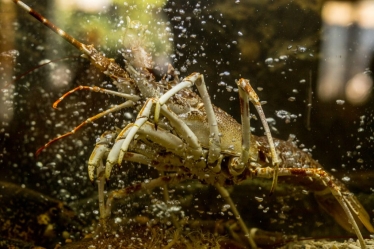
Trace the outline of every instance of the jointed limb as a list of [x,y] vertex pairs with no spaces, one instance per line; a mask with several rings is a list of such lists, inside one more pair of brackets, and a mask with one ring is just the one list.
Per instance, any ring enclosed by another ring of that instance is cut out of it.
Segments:
[[[340,206],[343,210],[346,216],[347,217],[333,217],[338,218],[341,223],[349,221],[347,225],[341,225],[344,227],[349,227],[349,223],[351,224],[352,230],[357,236],[359,240],[361,248],[366,248],[366,245],[364,241],[361,233],[356,222],[355,217],[359,220],[361,220],[362,224],[372,233],[374,232],[374,228],[373,227],[368,220],[368,215],[364,209],[359,205],[355,204],[355,201],[350,200],[346,196],[352,195],[346,190],[341,190],[340,186],[336,182],[327,172],[321,169],[313,168],[306,168],[302,169],[298,168],[279,168],[278,176],[311,177],[314,181],[318,181],[322,183],[328,188],[328,192],[323,194],[326,195],[331,194],[337,202],[339,202]],[[271,178],[274,174],[275,168],[265,167],[267,168],[259,168],[255,169],[254,175],[258,177],[267,178]],[[357,207],[353,207],[354,204]],[[356,211],[360,210],[360,213]]]
[[153,190],[154,188],[163,186],[166,184],[175,184],[180,182],[188,178],[187,176],[178,174],[171,174],[171,175],[159,177],[160,178],[153,179],[145,183],[145,182],[134,184],[131,186],[127,187],[123,189],[112,191],[109,195],[106,204],[104,217],[105,219],[109,217],[110,217],[112,205],[114,199],[122,199],[132,194],[135,194],[141,191],[146,190]]
[[[131,142],[136,134],[138,135],[140,140],[149,140],[154,143],[162,147],[167,151],[171,152],[178,156],[185,158],[186,156],[186,146],[180,138],[173,134],[160,128],[156,131],[153,123],[147,122],[140,124],[133,123],[135,124],[130,124],[125,127],[118,136],[115,143],[110,152],[107,159],[106,168],[106,179],[109,179],[112,168],[119,160],[125,160],[132,161],[131,158],[127,152]],[[141,157],[142,162],[146,162]],[[125,148],[127,150],[122,150]]]
[[[277,183],[279,165],[281,161],[280,160],[276,152],[275,147],[267,121],[259,100],[259,98],[251,86],[248,80],[244,79],[240,79],[237,83],[239,88],[240,96],[246,95],[245,100],[250,100],[255,107],[260,117],[263,127],[264,127],[266,136],[269,144],[272,157],[272,162],[274,169],[273,181],[270,192],[271,194],[275,190]],[[249,119],[246,113],[249,115],[249,106],[248,109],[242,109],[242,118],[243,126],[246,130],[245,132],[248,132],[249,124]],[[250,142],[244,140],[250,140],[251,136],[244,134],[244,128],[243,131],[243,140],[245,145],[250,144]],[[243,108],[247,108],[248,107],[242,104]]]
[[37,156],[46,148],[52,144],[53,143],[63,138],[73,134],[78,130],[85,125],[94,121],[110,113],[117,112],[117,111],[125,108],[134,106],[136,104],[131,100],[129,100],[119,105],[117,105],[98,114],[94,116],[87,119],[79,125],[69,132],[55,138],[47,143],[43,146],[37,150],[36,155]]
[[246,238],[247,238],[249,243],[251,246],[251,248],[257,248],[257,246],[252,237],[251,237],[248,229],[240,215],[239,211],[237,210],[235,205],[230,196],[227,190],[222,186],[218,184],[215,184],[216,189],[218,190],[221,195],[230,206],[231,209],[238,222],[240,227],[244,233]]
[[212,165],[214,167],[219,166],[217,162],[220,156],[221,148],[218,126],[216,118],[210,98],[208,93],[206,87],[203,75],[198,73],[193,73],[160,97],[156,103],[155,112],[155,121],[157,124],[160,113],[161,106],[162,106],[173,96],[179,91],[183,89],[191,87],[195,84],[199,92],[203,102],[207,117],[210,131],[209,142],[209,146],[208,165]]
[[90,91],[104,93],[109,94],[114,96],[118,96],[126,99],[131,100],[135,102],[139,100],[140,98],[139,96],[135,95],[128,94],[110,90],[102,88],[96,86],[90,87],[92,86],[79,86],[67,92],[56,101],[53,104],[53,108],[57,108],[57,105],[69,95],[77,91],[82,90],[88,90]]

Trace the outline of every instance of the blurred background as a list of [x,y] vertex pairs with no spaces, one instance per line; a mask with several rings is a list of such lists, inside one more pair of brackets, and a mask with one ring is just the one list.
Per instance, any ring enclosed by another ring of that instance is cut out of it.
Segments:
[[[301,148],[309,152],[330,172],[340,179],[360,197],[372,194],[374,190],[371,183],[374,176],[374,114],[373,101],[374,1],[305,1],[301,0],[255,1],[250,0],[180,1],[121,1],[117,0],[63,1],[47,1],[39,0],[26,3],[83,43],[92,44],[99,50],[122,63],[118,51],[124,46],[123,37],[127,16],[148,26],[152,35],[154,60],[161,73],[169,62],[184,76],[196,71],[204,74],[213,103],[240,121],[240,112],[235,80],[243,77],[249,79],[263,102],[264,111],[272,128],[274,137],[287,140],[291,133],[295,135]],[[54,144],[35,158],[35,151],[51,139],[69,131],[89,117],[108,108],[112,104],[121,103],[122,99],[97,93],[77,92],[65,99],[55,111],[51,105],[64,93],[80,85],[111,87],[110,80],[90,66],[89,62],[82,58],[76,49],[28,15],[11,1],[1,0],[0,5],[0,65],[0,144],[0,180],[15,183],[70,203],[88,198],[96,193],[96,187],[89,182],[86,171],[87,161],[97,139],[102,133],[115,125],[121,128],[125,113],[120,113],[108,116],[88,125],[75,134]],[[112,186],[122,186],[126,175],[121,168],[121,174],[113,175]],[[260,120],[251,122],[255,134],[263,135]],[[369,206],[368,211],[373,218],[374,210]],[[54,61],[43,66],[38,66],[50,61]]]

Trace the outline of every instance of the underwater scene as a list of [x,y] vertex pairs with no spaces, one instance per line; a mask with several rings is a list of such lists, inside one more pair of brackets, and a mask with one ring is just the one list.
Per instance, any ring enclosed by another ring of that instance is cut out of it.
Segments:
[[374,1],[234,0],[180,1],[154,0],[97,0],[93,1],[33,0],[1,0],[0,5],[0,144],[0,248],[298,248],[374,248],[374,110],[373,87],[374,48]]

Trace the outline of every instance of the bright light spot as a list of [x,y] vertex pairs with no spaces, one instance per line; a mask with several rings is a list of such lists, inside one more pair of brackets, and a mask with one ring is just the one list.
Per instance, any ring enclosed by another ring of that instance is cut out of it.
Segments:
[[347,84],[345,88],[345,91],[347,100],[353,104],[363,104],[369,97],[373,86],[373,82],[371,78],[367,75],[360,73],[354,76]]
[[87,12],[96,12],[102,10],[103,6],[107,6],[113,1],[109,0],[89,0],[71,1],[60,0],[56,2],[60,9],[61,8],[66,10],[73,9],[79,10]]
[[351,3],[349,2],[340,2],[332,1],[330,2],[326,2],[322,10],[322,18],[327,24],[334,25],[338,25],[345,26],[350,24],[353,20],[353,8]]
[[374,14],[373,16],[374,10],[374,2],[372,1],[359,1],[356,15],[356,19],[358,23],[361,27],[368,28],[374,28]]

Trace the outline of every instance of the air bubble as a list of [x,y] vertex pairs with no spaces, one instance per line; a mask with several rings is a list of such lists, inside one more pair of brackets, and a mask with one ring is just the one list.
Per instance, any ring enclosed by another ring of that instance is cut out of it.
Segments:
[[221,76],[226,76],[230,75],[230,72],[226,71],[223,72],[218,75]]
[[0,56],[7,57],[12,57],[14,58],[19,56],[19,51],[17,50],[11,50],[7,51],[0,53]]
[[259,202],[262,202],[263,200],[263,198],[257,197],[255,197],[255,200]]
[[180,69],[181,72],[186,72],[187,70],[188,69],[184,66],[183,65]]
[[269,65],[273,64],[274,60],[273,58],[268,58],[265,60],[265,64]]
[[298,51],[303,53],[304,52],[308,49],[307,48],[302,46],[298,46]]
[[287,118],[288,120],[290,117],[290,113],[284,110],[278,110],[280,111],[276,111],[276,115],[278,118],[285,119]]
[[230,210],[230,205],[229,204],[225,204],[224,206],[223,204],[222,211],[224,212],[228,210],[229,208]]
[[336,102],[338,105],[342,105],[346,102],[343,100],[336,100]]
[[350,180],[350,177],[346,177],[348,176],[344,177],[343,176],[342,181],[347,182],[351,181]]
[[229,93],[230,92],[233,90],[233,87],[231,86],[227,86],[226,89]]

